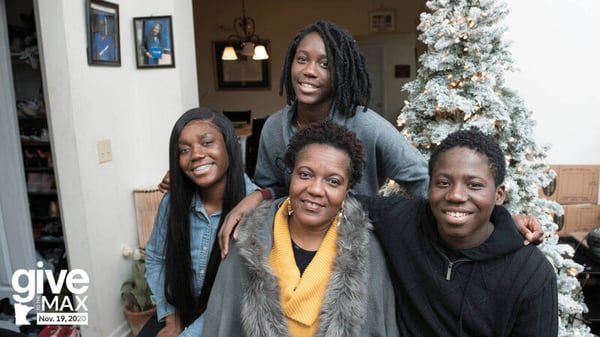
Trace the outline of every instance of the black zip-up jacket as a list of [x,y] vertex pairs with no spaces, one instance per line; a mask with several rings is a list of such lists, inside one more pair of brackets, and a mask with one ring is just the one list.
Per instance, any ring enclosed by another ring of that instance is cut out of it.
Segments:
[[453,251],[446,248],[437,232],[437,226],[427,200],[419,199],[408,200],[400,197],[364,197],[359,197],[368,211],[389,263],[397,299],[397,316],[402,336],[531,336],[550,337],[558,335],[558,308],[556,275],[550,263],[539,249],[533,245],[523,246],[523,238],[516,228],[510,214],[502,207],[496,207],[490,219],[495,226],[491,236],[481,245],[470,249]]

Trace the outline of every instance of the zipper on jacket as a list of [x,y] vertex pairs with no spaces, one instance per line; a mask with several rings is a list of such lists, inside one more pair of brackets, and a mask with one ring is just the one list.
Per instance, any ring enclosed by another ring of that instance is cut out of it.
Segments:
[[454,262],[448,262],[448,265],[446,275],[446,280],[449,281],[450,281],[451,278],[452,268],[454,264]]
[[463,263],[472,261],[471,259],[465,258],[459,258],[458,260],[452,261],[449,258],[446,254],[441,248],[434,244],[431,244],[434,248],[442,257],[446,262],[447,264],[446,276],[445,277],[447,281],[450,281],[452,277],[452,273],[455,268],[459,265]]
[[450,261],[444,254],[444,257],[446,257],[448,265],[447,264],[446,279],[448,281],[450,281],[452,276],[452,272],[454,268],[463,263],[472,261],[470,259],[462,258],[455,261]]
[[470,262],[471,261],[470,259],[462,258],[455,261],[447,261],[448,263],[446,275],[446,280],[449,281],[451,280],[452,274],[453,269],[459,265],[466,262]]

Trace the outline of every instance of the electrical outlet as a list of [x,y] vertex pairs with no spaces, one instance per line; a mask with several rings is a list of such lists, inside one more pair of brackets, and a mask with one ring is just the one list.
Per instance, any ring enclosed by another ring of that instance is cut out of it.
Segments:
[[107,139],[105,140],[101,140],[97,142],[97,147],[98,159],[99,163],[109,162],[112,161],[112,158],[111,141]]

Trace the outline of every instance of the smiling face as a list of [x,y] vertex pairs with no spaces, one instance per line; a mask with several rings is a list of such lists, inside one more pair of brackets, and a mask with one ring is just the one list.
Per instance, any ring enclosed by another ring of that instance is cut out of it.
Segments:
[[451,248],[460,249],[472,248],[484,242],[493,231],[494,226],[490,221],[490,216],[495,206],[503,203],[505,196],[504,184],[496,187],[493,174],[490,168],[487,157],[471,149],[463,147],[454,147],[440,154],[433,168],[428,192],[430,206],[437,221],[438,231],[442,238]]
[[333,100],[333,88],[331,78],[329,72],[329,62],[325,46],[322,38],[317,32],[313,32],[306,35],[300,42],[296,50],[291,69],[291,76],[293,88],[297,98],[299,108],[304,108],[307,106],[311,109],[318,107],[323,107],[328,112]]
[[208,121],[202,120],[194,120],[185,125],[180,134],[178,141],[179,165],[183,173],[198,186],[204,189],[210,189],[224,186],[226,181],[226,176],[229,166],[229,159],[226,148],[224,139],[221,131]]
[[305,147],[298,155],[291,177],[291,182],[289,192],[290,201],[294,210],[293,215],[290,219],[290,224],[319,229],[328,228],[332,220],[341,208],[349,188],[350,157],[343,151],[329,145],[313,144]]

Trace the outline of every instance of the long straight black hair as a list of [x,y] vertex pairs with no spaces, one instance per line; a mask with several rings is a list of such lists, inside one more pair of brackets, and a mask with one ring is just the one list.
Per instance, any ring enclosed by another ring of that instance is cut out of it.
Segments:
[[169,219],[167,232],[164,291],[168,302],[176,308],[182,326],[187,326],[204,312],[220,260],[218,241],[215,239],[200,296],[194,293],[194,268],[191,257],[190,236],[190,208],[193,197],[200,188],[185,175],[179,165],[179,157],[178,144],[180,135],[184,127],[190,122],[196,120],[203,120],[207,121],[220,130],[223,136],[229,160],[229,167],[226,174],[226,185],[223,200],[222,213],[219,223],[220,229],[226,215],[245,195],[244,169],[241,150],[234,128],[229,119],[222,114],[207,108],[194,108],[184,113],[177,121],[174,126],[170,137],[169,150],[170,187]]

